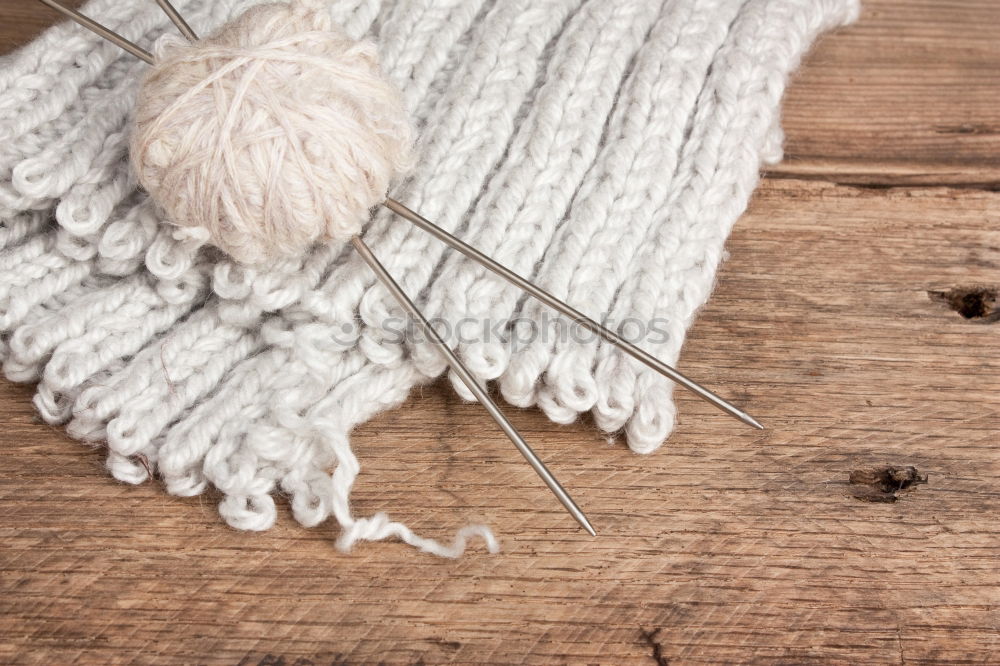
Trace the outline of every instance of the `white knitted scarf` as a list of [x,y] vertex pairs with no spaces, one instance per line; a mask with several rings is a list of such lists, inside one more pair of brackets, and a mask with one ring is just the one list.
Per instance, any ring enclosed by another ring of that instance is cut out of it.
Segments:
[[[449,547],[418,537],[383,515],[355,518],[347,502],[359,466],[347,439],[352,428],[404,400],[411,388],[447,371],[440,354],[425,341],[398,335],[401,311],[359,258],[343,248],[322,247],[303,259],[265,271],[249,271],[178,235],[136,187],[126,162],[130,112],[144,64],[72,24],[61,24],[0,62],[0,321],[4,370],[10,380],[37,383],[36,407],[47,422],[64,424],[74,438],[108,444],[108,468],[118,480],[139,484],[155,471],[174,495],[194,495],[213,485],[224,494],[219,511],[232,527],[262,531],[276,521],[275,491],[287,493],[296,520],[311,527],[333,515],[342,527],[339,545],[394,536],[444,556],[461,552],[468,529]],[[858,0],[331,0],[331,11],[350,34],[377,40],[384,70],[402,91],[420,133],[418,167],[392,191],[396,198],[595,319],[647,329],[637,342],[673,365],[696,311],[708,299],[727,236],[757,183],[760,162],[781,159],[779,104],[788,76],[819,32],[855,19]],[[562,424],[589,410],[601,429],[623,431],[632,450],[647,454],[662,444],[674,425],[671,383],[605,344],[571,334],[546,308],[400,219],[379,212],[364,235],[378,256],[483,381],[495,380],[508,403],[538,407]],[[144,46],[173,29],[153,2],[93,0],[82,11]],[[180,0],[174,4],[201,34],[255,3],[247,0]],[[456,391],[472,399],[462,382],[453,377]]]

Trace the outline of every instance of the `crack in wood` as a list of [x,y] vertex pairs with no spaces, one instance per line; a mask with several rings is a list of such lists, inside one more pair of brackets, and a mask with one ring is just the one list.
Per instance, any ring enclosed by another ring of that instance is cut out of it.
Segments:
[[660,666],[669,666],[669,660],[663,654],[662,646],[656,638],[662,629],[658,628],[650,631],[642,628],[640,630],[642,636],[646,643],[650,646],[652,659]]

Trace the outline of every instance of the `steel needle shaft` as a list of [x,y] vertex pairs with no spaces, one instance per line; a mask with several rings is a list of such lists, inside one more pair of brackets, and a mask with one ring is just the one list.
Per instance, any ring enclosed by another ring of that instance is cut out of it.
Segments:
[[[558,481],[550,472],[463,363],[437,334],[418,309],[375,256],[360,237],[356,236],[351,239],[355,249],[397,301],[420,326],[423,332],[436,346],[446,358],[450,365],[511,440],[536,472],[569,512],[591,535],[596,536],[596,532],[586,517]],[[190,40],[196,40],[197,36],[167,0],[156,0],[160,6],[183,34]]]
[[[354,236],[351,241],[355,249],[397,301],[418,323],[424,333],[436,346],[446,358],[453,369],[494,419],[524,457],[568,511],[589,534],[596,537],[596,532],[587,518],[565,490],[505,416],[462,362],[440,337],[415,305],[402,290],[360,237]],[[52,0],[38,0],[54,9],[139,58],[149,63],[154,62],[151,54],[110,30],[83,15]],[[157,0],[158,4],[187,38],[193,40],[197,38],[192,30],[167,0]]]
[[148,52],[115,32],[110,30],[80,13],[53,0],[38,0],[43,4],[61,13],[75,22],[140,59],[150,64],[154,62],[153,56]]
[[584,514],[561,485],[537,456],[516,429],[503,414],[500,409],[459,358],[437,333],[360,237],[354,236],[351,241],[355,249],[395,299],[419,325],[422,331],[446,358],[453,369],[514,444],[520,452],[572,516],[592,535],[596,537],[596,532]]
[[[500,276],[632,356],[649,367],[684,387],[716,407],[755,428],[765,429],[757,420],[715,394],[583,314],[432,223],[396,200],[389,198],[384,204],[387,208]],[[154,62],[152,55],[128,40],[81,14],[53,0],[38,0],[148,63]],[[194,34],[176,11],[168,11],[166,7],[173,9],[168,0],[156,0],[182,32]]]
[[749,415],[684,375],[570,306],[439,227],[399,202],[390,198],[383,204],[387,208],[498,275],[602,338],[608,342],[615,345],[649,367],[672,380],[728,414],[753,427],[763,430],[763,426]]
[[196,34],[184,19],[168,0],[156,0],[157,3],[186,39],[190,41],[196,41],[198,38]]

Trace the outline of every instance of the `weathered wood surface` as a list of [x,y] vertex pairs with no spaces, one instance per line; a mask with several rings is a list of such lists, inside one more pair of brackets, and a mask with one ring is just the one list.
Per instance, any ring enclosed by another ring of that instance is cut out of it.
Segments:
[[[0,383],[0,663],[363,663],[657,663],[730,662],[997,663],[1000,659],[1000,329],[995,316],[965,319],[929,292],[1000,284],[1000,5],[992,1],[869,0],[861,23],[824,39],[802,68],[785,105],[789,159],[766,178],[731,241],[717,292],[692,331],[681,367],[743,404],[770,428],[761,435],[680,394],[680,429],[660,452],[642,458],[604,440],[587,423],[556,427],[535,411],[509,411],[586,510],[602,534],[595,540],[577,530],[478,407],[461,403],[444,386],[427,387],[401,408],[362,427],[353,438],[365,467],[355,495],[359,515],[385,509],[425,534],[443,536],[471,519],[488,521],[503,539],[499,557],[475,551],[457,561],[438,560],[397,544],[362,545],[348,556],[333,550],[334,528],[302,529],[286,514],[265,534],[236,533],[219,521],[212,498],[170,498],[155,483],[131,488],[112,481],[102,469],[103,453],[81,446],[34,418],[29,388]],[[858,501],[847,483],[851,471],[881,464],[915,467],[929,478],[889,503]],[[26,41],[52,17],[25,0],[0,0],[0,45]]]

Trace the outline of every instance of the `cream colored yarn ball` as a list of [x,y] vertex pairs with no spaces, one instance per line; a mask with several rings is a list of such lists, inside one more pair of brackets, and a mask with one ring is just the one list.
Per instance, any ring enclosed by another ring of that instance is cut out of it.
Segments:
[[131,145],[131,159],[137,178],[173,223],[219,247],[240,263],[257,264],[301,254],[316,242],[347,241],[369,218],[371,209],[384,200],[391,180],[408,167],[413,134],[399,92],[381,75],[374,43],[353,40],[334,24],[322,0],[297,0],[291,3],[255,6],[210,37],[192,44],[175,37],[164,37],[156,43],[155,60],[139,91]]

